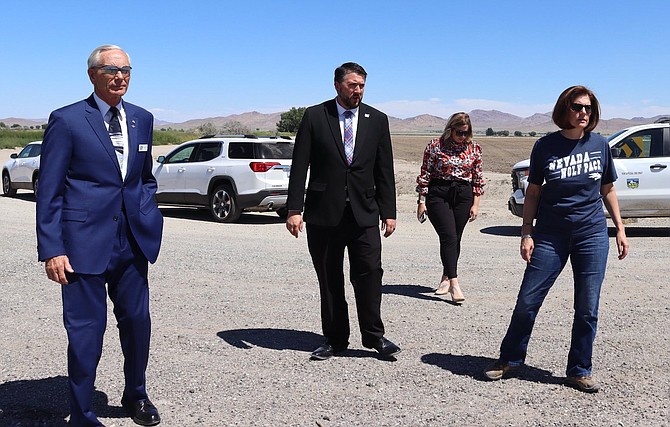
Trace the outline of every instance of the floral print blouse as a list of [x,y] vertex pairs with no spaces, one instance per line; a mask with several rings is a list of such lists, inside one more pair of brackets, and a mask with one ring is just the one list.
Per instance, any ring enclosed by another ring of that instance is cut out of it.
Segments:
[[480,196],[484,193],[483,189],[485,185],[482,170],[482,153],[481,146],[475,142],[468,143],[457,143],[448,139],[443,145],[438,137],[429,143],[424,151],[423,160],[420,173],[417,178],[417,184],[416,191],[421,195],[427,195],[429,182],[433,179],[456,180],[471,182],[474,196]]

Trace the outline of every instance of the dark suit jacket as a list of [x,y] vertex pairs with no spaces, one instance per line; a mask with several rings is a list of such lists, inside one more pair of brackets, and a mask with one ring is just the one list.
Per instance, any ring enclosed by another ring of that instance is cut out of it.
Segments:
[[154,199],[157,184],[152,172],[152,158],[153,116],[148,111],[124,101],[128,128],[129,155],[126,179],[122,180],[119,164],[101,114],[92,95],[87,99],[54,111],[49,118],[42,145],[39,189],[37,195],[36,219],[39,261],[60,255],[67,255],[76,273],[101,274],[108,265],[117,231],[119,215],[123,206],[131,232],[145,256],[152,263],[157,259],[161,241],[163,218]]
[[[304,211],[304,221],[310,224],[325,226],[337,226],[343,215],[347,192],[356,221],[360,227],[378,226],[380,219],[396,219],[395,183],[392,150],[388,120],[385,114],[365,104],[360,104],[354,153],[351,165],[347,165],[338,118],[335,99],[310,107],[306,110],[297,134],[292,163],[287,206],[289,210]],[[310,176],[305,198],[304,191],[308,167]]]

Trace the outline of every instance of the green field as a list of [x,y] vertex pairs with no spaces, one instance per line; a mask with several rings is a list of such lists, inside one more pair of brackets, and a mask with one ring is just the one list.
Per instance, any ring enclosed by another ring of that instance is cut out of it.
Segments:
[[[0,149],[7,149],[22,148],[30,142],[43,139],[44,130],[16,130],[0,129]],[[175,131],[171,130],[154,130],[154,145],[174,145],[197,138],[201,135],[188,132]]]

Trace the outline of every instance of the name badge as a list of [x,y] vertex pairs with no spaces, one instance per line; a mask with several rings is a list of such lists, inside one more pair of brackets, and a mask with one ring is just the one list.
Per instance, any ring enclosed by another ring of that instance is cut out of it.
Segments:
[[139,144],[139,152],[147,152],[148,150],[148,144]]

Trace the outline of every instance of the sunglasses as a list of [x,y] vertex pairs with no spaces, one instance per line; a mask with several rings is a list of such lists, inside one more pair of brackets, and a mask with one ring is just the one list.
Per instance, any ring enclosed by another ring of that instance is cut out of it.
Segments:
[[454,132],[457,136],[461,137],[465,137],[469,135],[469,131],[464,131],[454,130]]
[[129,66],[119,67],[108,65],[106,66],[99,66],[93,67],[93,68],[101,70],[104,74],[115,76],[116,74],[120,72],[123,76],[127,76],[130,74],[132,67]]
[[574,112],[578,113],[582,111],[583,108],[585,112],[587,114],[591,114],[592,110],[592,106],[590,105],[586,105],[578,103],[573,103],[570,105],[570,109]]

